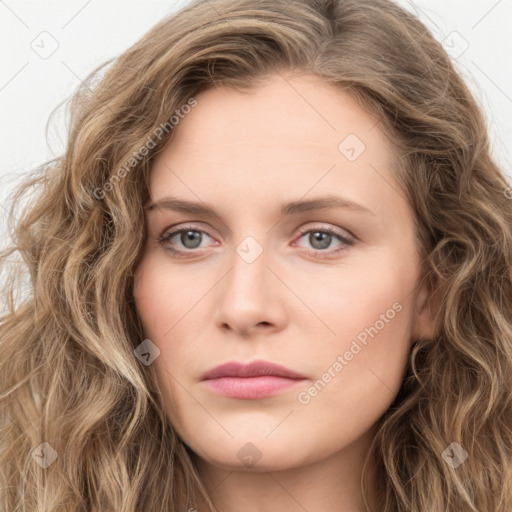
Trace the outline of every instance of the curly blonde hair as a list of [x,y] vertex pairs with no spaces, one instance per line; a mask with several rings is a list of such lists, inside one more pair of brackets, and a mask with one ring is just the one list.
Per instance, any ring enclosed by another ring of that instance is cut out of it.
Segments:
[[[189,448],[180,440],[164,413],[153,366],[143,366],[133,353],[144,337],[133,299],[133,276],[146,237],[142,206],[149,196],[148,182],[152,158],[171,140],[176,120],[198,92],[217,84],[243,91],[257,86],[267,74],[288,71],[313,74],[353,95],[365,110],[379,116],[396,154],[395,174],[414,212],[423,275],[432,286],[437,325],[435,339],[419,339],[413,344],[401,390],[381,420],[367,460],[376,461],[380,512],[511,512],[512,506],[512,204],[508,182],[491,156],[484,115],[441,45],[415,16],[389,0],[196,0],[161,21],[118,58],[92,71],[69,103],[69,138],[65,154],[39,167],[11,196],[10,246],[0,254],[9,281],[2,294],[5,308],[0,324],[0,512],[93,512],[186,511],[200,495],[216,511],[196,470]],[[469,455],[457,468],[445,462],[442,455],[455,442]],[[367,463],[360,484],[366,488]],[[7,259],[15,251],[22,259]]]

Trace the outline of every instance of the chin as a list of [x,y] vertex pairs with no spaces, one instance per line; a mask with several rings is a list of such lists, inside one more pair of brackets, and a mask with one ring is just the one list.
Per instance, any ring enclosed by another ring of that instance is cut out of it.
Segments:
[[[231,471],[256,472],[278,471],[300,466],[310,463],[307,451],[302,453],[306,448],[299,439],[298,444],[301,450],[299,453],[296,446],[288,445],[281,440],[275,441],[267,439],[253,438],[253,441],[242,441],[234,439],[227,443],[217,443],[214,450],[205,453],[201,451],[195,452],[198,457],[217,467]],[[311,454],[315,449],[311,447]]]

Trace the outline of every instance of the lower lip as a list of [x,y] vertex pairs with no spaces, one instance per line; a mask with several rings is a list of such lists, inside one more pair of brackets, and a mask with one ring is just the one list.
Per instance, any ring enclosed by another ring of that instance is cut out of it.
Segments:
[[260,376],[256,377],[226,377],[211,379],[204,381],[211,391],[232,398],[251,399],[255,399],[273,396],[283,390],[291,387],[303,382],[305,379],[296,379],[274,376]]

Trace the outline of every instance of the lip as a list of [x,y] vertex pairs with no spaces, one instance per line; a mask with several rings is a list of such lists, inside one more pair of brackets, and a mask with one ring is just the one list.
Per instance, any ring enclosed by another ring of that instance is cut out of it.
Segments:
[[306,376],[280,365],[265,361],[259,360],[246,364],[235,362],[229,362],[211,369],[203,375],[202,379],[211,391],[233,398],[254,399],[272,396],[305,380]]
[[256,360],[247,364],[236,362],[227,362],[211,369],[202,376],[201,380],[206,380],[224,377],[249,377],[272,376],[282,377],[292,379],[303,379],[307,377],[298,373],[281,365],[262,360]]

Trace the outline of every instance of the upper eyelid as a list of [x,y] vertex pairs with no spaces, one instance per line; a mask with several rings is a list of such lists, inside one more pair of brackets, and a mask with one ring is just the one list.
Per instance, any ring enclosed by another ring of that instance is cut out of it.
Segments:
[[[325,218],[322,220],[318,219],[314,220],[310,218],[314,216],[325,217],[331,217],[331,212],[320,212],[308,211],[310,212],[305,212],[296,218],[285,220],[285,225],[299,221],[303,224],[317,223],[327,225],[332,229],[341,230],[340,236],[349,237],[354,240],[360,240],[358,236],[351,230],[344,226],[337,225],[337,223],[345,224],[348,220],[348,224],[353,223],[348,219],[343,217],[339,218],[332,218],[329,220]],[[182,229],[178,227],[182,224],[187,225],[188,223],[193,224],[203,224],[209,227],[203,230],[208,234],[213,231],[218,234],[220,232],[216,227],[212,228],[211,223],[201,219],[196,219],[194,220],[184,220],[175,224],[175,225],[167,229]],[[223,227],[221,229],[221,233],[225,228],[229,237],[233,236],[233,230],[222,222]],[[282,221],[278,221],[278,223],[274,224],[267,232],[275,228],[276,225]],[[194,227],[194,229],[202,230],[204,229]],[[363,229],[366,230],[363,224]]]
[[212,237],[208,231],[208,230],[200,228],[196,226],[186,225],[182,226],[178,225],[163,230],[159,238],[166,236],[174,235],[180,232],[189,230],[190,231],[196,231],[207,235]]

